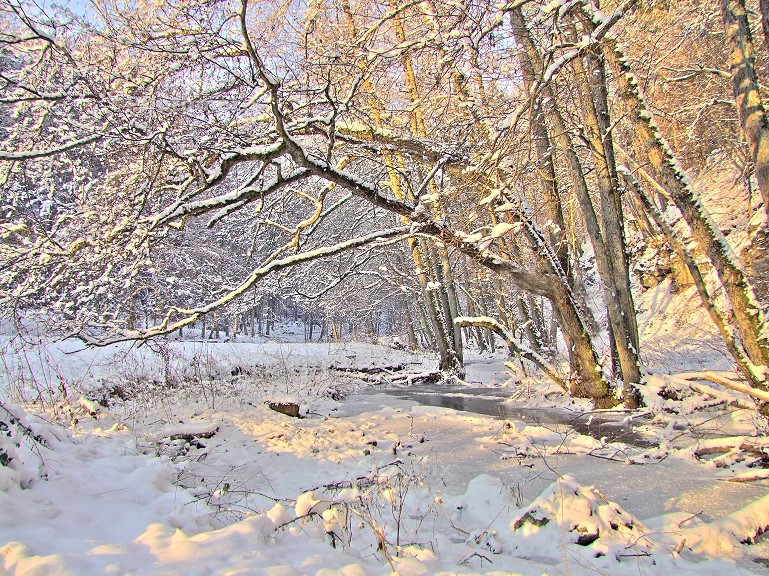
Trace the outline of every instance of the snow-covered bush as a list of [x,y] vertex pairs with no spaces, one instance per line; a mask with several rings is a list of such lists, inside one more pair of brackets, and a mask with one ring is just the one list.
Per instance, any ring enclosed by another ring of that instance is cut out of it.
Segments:
[[0,402],[0,491],[6,491],[12,486],[29,487],[35,480],[46,477],[46,469],[40,449],[48,445],[47,440],[41,435],[35,432],[28,422],[29,418],[20,407],[7,404]]

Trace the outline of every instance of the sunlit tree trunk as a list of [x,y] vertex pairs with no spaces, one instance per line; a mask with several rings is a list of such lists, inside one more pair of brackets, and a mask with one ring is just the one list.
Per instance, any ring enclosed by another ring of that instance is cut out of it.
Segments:
[[[454,277],[447,249],[441,246],[429,246],[430,260],[435,262],[434,277],[436,303],[440,308],[439,319],[442,323],[440,329],[446,340],[445,346],[448,356],[441,359],[441,369],[455,371],[461,376],[464,376],[463,359],[462,329],[454,323],[453,319],[459,315],[459,302],[456,290]],[[411,107],[411,128],[414,135],[425,139],[427,135],[417,82],[412,63],[407,53],[404,50],[401,54],[401,62],[404,73],[404,79]],[[406,39],[402,14],[397,14],[393,20],[396,38],[402,44]],[[437,194],[437,188],[433,179],[427,184],[432,194]],[[394,0],[390,0],[390,5],[394,6]]]
[[[602,47],[596,46],[586,52],[584,69],[579,58],[575,62],[578,73],[582,71],[583,79],[581,90],[586,131],[590,144],[590,149],[595,165],[596,177],[601,201],[600,210],[607,257],[608,272],[612,277],[607,281],[613,294],[606,295],[614,300],[619,311],[619,318],[615,315],[616,321],[611,322],[611,340],[615,345],[624,384],[623,394],[627,404],[633,405],[637,403],[632,386],[640,383],[641,375],[638,354],[640,349],[636,313],[630,282],[629,263],[626,248],[623,211],[619,187],[608,103],[607,81]],[[617,331],[617,323],[621,324],[625,330]],[[625,342],[617,338],[627,338]]]
[[764,210],[769,219],[769,125],[759,89],[758,80],[755,69],[755,53],[744,0],[722,0],[721,4],[727,43],[730,52],[729,63],[736,106],[738,110],[741,124],[751,151],[755,175],[764,204]]
[[[697,242],[709,259],[718,275],[730,306],[737,339],[742,345],[752,365],[745,374],[753,386],[766,391],[767,372],[769,365],[769,344],[763,331],[764,327],[764,316],[744,271],[738,262],[730,246],[689,184],[688,179],[679,166],[670,148],[658,130],[651,113],[645,103],[637,81],[619,48],[613,43],[612,50],[606,50],[606,56],[614,68],[619,87],[618,94],[626,109],[626,115],[634,130],[636,155],[649,161],[651,172],[640,172],[650,185],[656,187],[674,202],[691,230],[692,238]],[[705,301],[705,307],[713,304]]]
[[[623,317],[623,310],[631,310],[635,314],[632,298],[629,303],[620,306],[619,299],[629,297],[629,291],[623,294],[616,287],[617,273],[611,259],[590,195],[581,162],[577,154],[566,123],[558,108],[556,96],[549,87],[544,87],[543,96],[551,100],[547,116],[551,126],[551,137],[565,157],[567,168],[571,178],[589,236],[593,245],[599,272],[604,286],[605,302],[617,346],[617,352],[625,381],[626,400],[631,404],[635,403],[630,394],[631,386],[640,382],[640,372],[636,346],[628,331],[628,324]],[[526,54],[532,68],[539,71],[543,68],[542,59],[530,34],[521,8],[515,8],[509,11],[514,34]],[[581,338],[572,332],[569,336],[573,339]],[[611,240],[621,243],[623,236]],[[564,319],[564,332],[569,322]],[[620,251],[624,252],[624,246],[620,246]],[[614,227],[618,224],[609,222]]]
[[765,49],[769,50],[769,0],[759,0],[759,4],[761,16],[761,23],[764,37],[764,41]]
[[[454,311],[458,308],[458,301],[453,286],[453,279],[447,253],[439,254],[440,267],[436,266],[428,240],[411,238],[408,242],[422,293],[424,311],[432,329],[429,332],[439,355],[439,368],[443,371],[456,373],[460,378],[464,376],[461,329],[453,324]],[[397,159],[395,155],[385,151],[382,156],[388,176],[388,185],[399,200],[407,199],[397,168]],[[345,1],[341,5],[353,39],[358,31],[349,2]],[[380,132],[383,128],[379,102],[370,97],[369,102],[372,112],[374,127]],[[417,105],[412,117],[412,132],[424,136],[425,129],[420,110]],[[406,75],[406,83],[411,95],[416,89],[416,82],[410,62],[404,57],[403,64]],[[370,94],[374,92],[371,83],[366,80],[363,85]],[[403,33],[402,26],[398,30]],[[405,216],[402,221],[407,222]]]

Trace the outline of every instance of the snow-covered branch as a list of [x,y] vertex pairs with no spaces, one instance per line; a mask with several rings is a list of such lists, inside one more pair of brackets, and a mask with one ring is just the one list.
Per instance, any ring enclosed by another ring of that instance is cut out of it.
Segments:
[[94,142],[102,138],[102,135],[92,135],[87,137],[71,141],[52,148],[42,149],[38,150],[20,151],[13,152],[0,150],[0,160],[15,161],[29,160],[53,156]]
[[532,362],[566,392],[570,392],[569,386],[563,379],[558,372],[545,358],[533,351],[518,343],[514,335],[493,318],[484,316],[476,317],[459,317],[454,319],[454,323],[458,326],[463,327],[481,327],[489,330],[501,337],[507,345],[511,356],[519,355],[524,358]]
[[379,231],[313,250],[296,254],[282,258],[274,259],[267,264],[256,269],[236,287],[223,296],[205,305],[194,308],[172,308],[160,324],[145,329],[124,331],[117,337],[100,338],[84,333],[77,335],[90,345],[102,346],[121,341],[146,339],[173,332],[196,321],[200,316],[225,306],[252,288],[259,280],[275,272],[307,262],[332,256],[347,251],[378,243],[386,244],[389,239],[405,239],[411,232],[411,227],[403,226]]

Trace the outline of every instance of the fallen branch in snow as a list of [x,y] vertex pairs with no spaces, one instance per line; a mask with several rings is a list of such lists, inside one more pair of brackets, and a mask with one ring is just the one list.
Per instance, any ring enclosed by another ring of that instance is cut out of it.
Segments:
[[769,392],[764,391],[739,382],[737,382],[721,376],[712,372],[707,371],[702,373],[701,377],[705,379],[730,389],[736,391],[749,395],[764,402],[769,402]]
[[[765,402],[769,402],[769,393],[749,386],[748,384],[736,381],[716,372],[707,370],[698,372],[689,372],[666,376],[670,381],[683,381],[694,390],[697,392],[708,394],[731,404],[743,405],[735,401],[716,389],[697,382],[696,381],[706,380],[720,385],[728,389],[748,395],[755,399],[760,400]],[[746,405],[744,406],[755,410],[755,405]]]
[[766,441],[762,442],[757,439],[753,441],[741,436],[727,438],[719,438],[707,440],[700,440],[693,450],[693,455],[699,458],[709,455],[718,454],[725,454],[735,450],[758,454],[762,454],[764,449],[769,448],[769,445]]
[[405,367],[403,363],[389,366],[344,367],[331,364],[328,369],[335,371],[356,373],[375,374],[385,373],[392,374],[396,372],[402,371]]
[[362,381],[379,384],[398,385],[408,385],[437,382],[443,377],[441,371],[408,372],[400,372],[406,368],[404,364],[381,367],[374,366],[370,367],[340,367],[334,365],[330,366],[330,370],[341,372],[352,375]]
[[748,483],[756,481],[769,479],[769,469],[756,469],[737,474],[733,477],[726,480],[730,482],[741,483]]
[[426,371],[428,372],[410,373],[405,373],[396,375],[388,381],[390,384],[397,385],[409,385],[427,383],[432,383],[440,381],[443,375],[440,371]]
[[616,555],[617,560],[624,558],[652,557],[651,553],[645,551],[641,551],[643,552],[632,554],[620,554]]
[[479,558],[481,562],[481,566],[483,566],[483,560],[487,561],[489,564],[493,564],[492,560],[486,556],[477,552],[478,551],[473,551],[470,555],[466,557],[459,562],[460,565],[467,565],[470,560],[475,557]]
[[681,552],[686,544],[686,540],[684,537],[673,550],[673,554],[677,556],[681,554]]
[[[364,487],[368,485],[372,485],[378,483],[378,478],[371,473],[357,477],[351,480],[346,480],[329,483],[313,487],[308,491],[325,490],[330,490],[330,491]],[[391,467],[395,467],[402,471],[402,467],[405,462],[399,458],[385,464],[377,466],[377,472],[387,469]]]
[[617,458],[616,455],[622,451],[616,451],[613,456],[608,456],[595,453],[593,449],[584,455],[588,456],[614,462],[627,463],[631,465],[643,465],[646,463],[631,459],[626,457],[625,459]]
[[696,518],[697,518],[703,514],[702,510],[678,522],[678,528],[682,528],[683,525],[688,522]]
[[[692,456],[704,461],[706,456],[719,455],[708,462],[718,468],[730,468],[733,464],[740,463],[749,467],[760,465],[766,461],[769,444],[758,439],[748,439],[744,437],[734,437],[717,439],[703,440],[692,448]],[[733,482],[751,482],[759,480],[769,479],[769,470],[758,467],[756,469],[737,474],[727,480]]]
[[211,438],[217,432],[219,428],[218,424],[213,423],[209,424],[191,424],[179,426],[161,432],[160,438],[172,441],[177,440],[185,440],[190,441],[199,438]]

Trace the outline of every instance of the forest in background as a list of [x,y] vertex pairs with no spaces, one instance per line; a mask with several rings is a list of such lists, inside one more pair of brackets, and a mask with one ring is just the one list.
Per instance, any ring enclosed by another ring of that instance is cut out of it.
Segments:
[[[526,358],[572,395],[591,398],[598,407],[638,404],[644,369],[635,301],[638,292],[672,275],[680,290],[694,285],[743,381],[720,382],[750,394],[766,412],[769,339],[765,322],[769,196],[769,126],[762,102],[767,72],[766,3],[678,1],[405,1],[96,1],[74,6],[3,0],[0,10],[1,206],[0,213],[0,303],[7,319],[47,323],[56,333],[99,345],[184,332],[202,336],[268,333],[277,317],[302,321],[307,338],[396,334],[407,347],[434,350],[445,372],[463,376],[463,346],[492,347],[494,333],[504,340],[511,355]],[[705,169],[734,172],[749,217],[743,230],[720,229],[689,182]]]

